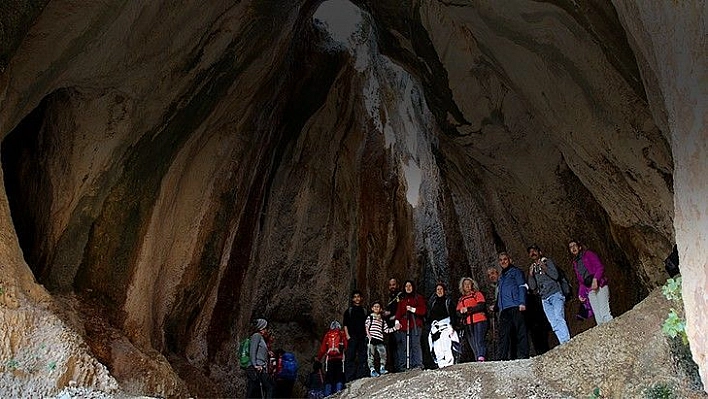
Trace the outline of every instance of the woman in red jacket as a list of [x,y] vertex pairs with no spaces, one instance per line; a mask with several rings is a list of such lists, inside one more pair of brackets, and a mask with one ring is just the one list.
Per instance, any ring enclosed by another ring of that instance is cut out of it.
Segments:
[[486,353],[486,344],[485,339],[488,323],[485,311],[486,307],[485,299],[476,281],[469,277],[463,277],[459,283],[459,288],[462,296],[459,300],[456,308],[458,315],[464,326],[464,334],[478,361],[485,361]]
[[404,370],[423,367],[422,359],[421,336],[423,325],[423,318],[427,312],[426,302],[422,295],[416,293],[414,287],[412,280],[407,280],[404,285],[404,292],[402,297],[398,304],[396,315],[396,319],[400,322],[401,328],[395,333],[398,355],[397,359],[399,363],[398,370]]

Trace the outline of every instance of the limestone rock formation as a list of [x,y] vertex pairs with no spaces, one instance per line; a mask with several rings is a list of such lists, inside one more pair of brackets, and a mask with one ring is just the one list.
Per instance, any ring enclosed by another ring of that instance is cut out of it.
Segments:
[[[254,317],[267,317],[277,335],[277,344],[308,358],[329,320],[341,317],[350,289],[361,288],[368,300],[384,296],[386,277],[415,278],[426,295],[438,279],[452,286],[465,274],[480,280],[500,250],[509,250],[519,266],[527,264],[525,246],[536,242],[569,273],[567,240],[578,236],[606,261],[615,315],[631,309],[666,279],[662,261],[676,242],[680,250],[685,278],[686,313],[693,352],[703,374],[708,367],[701,319],[705,303],[705,242],[706,100],[705,1],[656,5],[621,1],[529,2],[282,0],[143,2],[54,0],[36,2],[10,1],[0,21],[0,110],[3,180],[0,213],[0,325],[5,332],[24,327],[20,320],[46,317],[33,325],[74,360],[55,360],[58,371],[39,376],[16,365],[14,384],[41,386],[39,395],[52,395],[77,377],[86,386],[135,394],[233,396],[241,391],[234,350]],[[3,376],[18,351],[16,337],[6,339],[0,348]],[[82,363],[81,376],[69,366]],[[574,334],[586,327],[572,323]]]
[[605,398],[642,398],[655,397],[649,393],[661,386],[670,387],[674,397],[693,398],[707,397],[688,382],[680,365],[674,357],[660,326],[669,308],[669,302],[662,297],[660,290],[656,290],[643,302],[611,323],[607,323],[582,333],[561,347],[556,348],[542,356],[511,362],[491,362],[456,365],[442,369],[409,372],[405,380],[394,374],[383,377],[359,380],[351,384],[339,397],[344,398],[379,398],[402,399],[416,397],[523,398],[590,398],[596,390]]

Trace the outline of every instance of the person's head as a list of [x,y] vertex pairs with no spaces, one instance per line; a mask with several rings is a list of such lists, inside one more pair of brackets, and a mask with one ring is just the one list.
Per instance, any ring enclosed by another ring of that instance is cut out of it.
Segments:
[[415,286],[413,281],[411,280],[406,280],[404,284],[404,290],[406,294],[413,294],[415,289]]
[[264,319],[263,318],[259,318],[255,320],[254,325],[254,330],[257,332],[261,333],[266,331],[267,329],[268,322]]
[[336,320],[332,320],[330,324],[330,329],[334,330],[341,329],[341,324]]
[[459,289],[461,294],[466,295],[478,290],[478,286],[476,282],[470,277],[462,277],[459,283]]
[[442,297],[445,295],[446,291],[445,285],[443,283],[439,282],[438,284],[437,282],[435,293],[437,297]]
[[506,269],[510,266],[512,265],[512,259],[508,253],[506,252],[500,252],[498,256],[498,262],[502,269]]
[[393,294],[398,293],[399,289],[399,285],[397,279],[395,278],[391,278],[388,283],[388,288],[390,293]]
[[574,240],[570,240],[568,245],[570,251],[572,255],[576,256],[582,251],[583,247],[581,243],[577,240],[573,239]]
[[363,298],[362,292],[359,290],[354,290],[351,295],[351,300],[354,305],[359,306],[361,305]]
[[530,258],[535,262],[541,257],[542,253],[542,252],[539,246],[535,244],[533,244],[527,248],[527,252]]
[[373,301],[371,305],[371,309],[372,313],[376,314],[380,314],[380,313],[382,309],[382,305],[380,301]]
[[497,268],[495,267],[489,267],[486,272],[487,274],[488,281],[492,283],[497,283],[498,281],[499,276],[499,272]]

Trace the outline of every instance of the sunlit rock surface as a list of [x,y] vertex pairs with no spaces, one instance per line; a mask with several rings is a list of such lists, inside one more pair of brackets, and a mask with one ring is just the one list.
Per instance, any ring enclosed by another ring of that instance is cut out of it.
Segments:
[[[42,6],[20,3],[0,20],[8,35],[0,41],[0,123],[6,206],[2,214],[2,324],[9,327],[11,312],[46,308],[53,321],[40,329],[62,322],[91,349],[73,348],[66,352],[94,356],[112,375],[97,371],[86,385],[113,391],[116,377],[121,389],[131,394],[237,396],[242,386],[234,353],[252,317],[267,317],[277,335],[276,346],[294,350],[303,361],[314,354],[314,346],[331,319],[341,317],[351,288],[363,289],[366,301],[384,297],[387,277],[416,278],[423,294],[430,294],[437,279],[453,287],[463,274],[484,282],[484,269],[494,264],[497,251],[508,250],[519,266],[527,265],[526,246],[536,242],[569,273],[568,239],[578,236],[606,261],[614,315],[630,309],[667,278],[662,262],[676,241],[682,254],[689,332],[695,357],[705,371],[705,349],[699,321],[705,305],[705,260],[700,259],[705,239],[706,103],[704,42],[706,5],[700,2],[658,6],[602,2],[507,2],[279,1],[122,3],[55,0]],[[53,395],[69,382],[48,373],[37,392]],[[1,348],[3,373],[14,349]],[[589,327],[572,321],[575,334]]]

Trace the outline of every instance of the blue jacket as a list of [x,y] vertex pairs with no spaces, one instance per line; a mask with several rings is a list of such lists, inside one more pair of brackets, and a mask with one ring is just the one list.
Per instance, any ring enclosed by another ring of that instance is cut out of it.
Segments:
[[516,307],[527,304],[526,303],[527,288],[523,273],[518,268],[513,265],[511,265],[505,269],[503,269],[498,281],[498,290],[497,307],[500,312],[508,308]]

